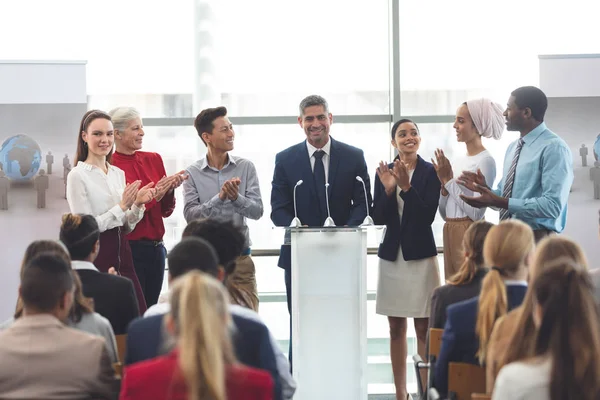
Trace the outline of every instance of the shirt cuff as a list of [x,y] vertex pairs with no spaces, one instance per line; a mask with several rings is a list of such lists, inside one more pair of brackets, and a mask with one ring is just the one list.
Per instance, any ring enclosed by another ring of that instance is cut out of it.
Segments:
[[145,205],[143,205],[140,207],[139,207],[134,204],[133,206],[132,204],[131,210],[134,214],[141,218],[143,216],[145,209]]
[[114,206],[108,211],[112,214],[119,220],[121,220],[124,218],[125,214],[125,212],[124,212],[119,204],[118,204]]
[[517,214],[524,210],[525,204],[525,200],[523,199],[509,198],[508,201],[508,210],[510,214]]
[[246,204],[247,200],[243,195],[239,194],[235,201],[232,201],[232,205],[233,204],[235,208],[243,208]]

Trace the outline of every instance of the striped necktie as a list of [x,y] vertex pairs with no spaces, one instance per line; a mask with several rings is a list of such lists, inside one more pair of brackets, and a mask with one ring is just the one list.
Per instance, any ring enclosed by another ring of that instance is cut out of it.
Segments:
[[[520,155],[524,142],[523,138],[520,138],[518,142],[508,174],[504,183],[503,193],[503,197],[508,199],[511,198],[514,181],[516,169]],[[507,209],[500,209],[500,221],[510,218],[511,215]]]

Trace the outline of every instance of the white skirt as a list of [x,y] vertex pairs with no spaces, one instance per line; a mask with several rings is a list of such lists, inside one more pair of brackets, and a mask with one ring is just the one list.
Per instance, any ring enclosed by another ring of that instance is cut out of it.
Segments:
[[437,256],[424,259],[409,261],[404,261],[401,245],[395,262],[379,259],[379,271],[376,302],[376,313],[387,316],[413,318],[428,318],[430,314],[430,306],[432,293],[434,289],[440,286],[440,277]]

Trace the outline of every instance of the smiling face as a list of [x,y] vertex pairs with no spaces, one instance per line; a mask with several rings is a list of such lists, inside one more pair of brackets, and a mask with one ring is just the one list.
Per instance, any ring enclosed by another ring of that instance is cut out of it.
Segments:
[[420,146],[421,138],[418,130],[414,123],[410,122],[404,122],[397,127],[394,138],[392,141],[392,145],[397,149],[399,153],[404,154],[412,154],[417,152]]
[[329,138],[330,127],[332,123],[332,114],[326,112],[324,106],[320,105],[310,106],[305,108],[303,114],[298,118],[298,122],[305,132],[308,142],[313,146],[317,148],[321,148],[328,142]]
[[227,152],[233,150],[234,146],[235,133],[232,124],[226,115],[215,119],[212,123],[213,128],[211,133],[203,132],[202,137],[205,142],[211,149],[223,152]]
[[462,104],[457,110],[455,120],[453,127],[455,129],[457,141],[467,143],[480,136],[475,127],[470,114],[468,108],[466,104]]
[[124,130],[116,132],[116,137],[118,149],[125,153],[132,153],[142,148],[144,134],[143,124],[141,118],[137,117],[129,121],[129,122]]
[[93,155],[106,157],[110,154],[113,148],[114,140],[114,135],[112,122],[103,118],[95,118],[88,126],[87,130],[81,133],[82,139],[87,145],[89,153]]

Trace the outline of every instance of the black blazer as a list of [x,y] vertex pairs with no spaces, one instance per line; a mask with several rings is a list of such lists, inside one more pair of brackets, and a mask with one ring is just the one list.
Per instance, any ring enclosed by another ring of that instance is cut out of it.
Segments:
[[[271,196],[271,219],[276,226],[288,227],[294,218],[293,188],[299,180],[303,180],[303,184],[296,189],[296,195],[298,216],[303,225],[314,226],[323,226],[327,215],[322,215],[317,194],[306,141],[305,141],[281,151],[276,156]],[[337,226],[356,226],[361,225],[367,215],[367,205],[371,205],[370,180],[368,171],[362,150],[330,138],[331,143],[328,178],[329,186],[329,203],[331,216]],[[283,245],[281,251],[278,266],[285,269],[289,269],[291,265],[291,249],[290,245]],[[362,184],[356,180],[357,175],[362,178],[366,186],[367,196],[366,200]]]
[[[262,323],[233,314],[232,318],[235,328],[232,338],[236,357],[239,362],[248,366],[264,370],[272,376],[274,384],[274,399],[282,399],[282,393],[281,380],[277,367],[274,350],[271,344],[268,328]],[[135,319],[129,326],[127,338],[127,347],[125,361],[125,365],[127,365],[151,359],[163,354],[169,349],[163,348],[163,331],[162,322],[165,315],[154,315],[148,317]]]
[[127,327],[132,320],[139,316],[139,308],[133,284],[131,280],[127,278],[91,270],[82,269],[76,271],[81,279],[84,296],[94,299],[94,310],[101,315],[108,319],[112,326],[115,335],[125,334],[127,331]]
[[388,196],[377,174],[375,180],[373,210],[373,219],[376,225],[387,225],[385,237],[378,250],[378,256],[382,259],[395,262],[401,245],[403,256],[406,261],[423,259],[437,255],[437,250],[431,226],[435,218],[439,201],[441,184],[432,164],[425,161],[419,156],[411,181],[411,189],[407,192],[401,192],[400,195],[404,202],[402,221],[400,222],[396,192]]
[[434,328],[443,329],[445,325],[447,313],[447,307],[453,304],[479,296],[482,282],[488,271],[486,268],[480,268],[477,272],[472,281],[467,284],[461,285],[453,285],[447,284],[436,288],[433,292],[431,302],[431,308],[429,322],[429,329]]

